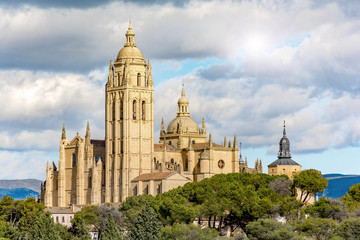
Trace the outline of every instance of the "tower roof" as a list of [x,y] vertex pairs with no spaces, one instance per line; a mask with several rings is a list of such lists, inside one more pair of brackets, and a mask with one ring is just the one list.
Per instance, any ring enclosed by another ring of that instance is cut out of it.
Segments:
[[267,166],[286,165],[301,165],[291,159],[290,144],[290,142],[286,135],[286,129],[285,122],[284,120],[283,131],[283,136],[280,141],[279,144],[279,148],[278,159]]
[[134,38],[135,34],[133,31],[131,24],[131,21],[129,21],[129,26],[127,31],[125,35],[126,35],[126,41],[124,46],[119,52],[117,57],[117,61],[119,61],[123,59],[136,59],[141,60],[145,62],[142,52],[136,46]]

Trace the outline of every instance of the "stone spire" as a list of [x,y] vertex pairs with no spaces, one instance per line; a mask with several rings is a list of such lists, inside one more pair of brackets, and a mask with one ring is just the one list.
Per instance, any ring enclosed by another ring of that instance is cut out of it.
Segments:
[[228,148],[231,148],[231,141],[229,141],[228,144]]
[[113,70],[113,64],[112,60],[110,60],[109,71],[108,82],[110,86],[113,86],[114,75]]
[[283,132],[283,136],[281,140],[280,139],[279,148],[278,158],[291,158],[290,145],[289,139],[287,138],[286,133],[286,129],[285,122],[284,120]]
[[160,135],[166,134],[165,133],[165,128],[164,119],[162,118],[161,124],[161,128]]
[[128,32],[127,30],[126,35],[126,41],[124,46],[127,47],[136,47],[136,45],[134,39],[135,34],[134,33],[132,29],[131,23],[131,19],[129,22]]
[[90,132],[89,121],[87,121],[86,133],[85,138],[87,144],[90,144]]
[[65,126],[63,122],[62,135],[61,139],[64,140],[66,139],[66,135]]
[[247,157],[245,157],[245,166],[247,167],[248,166],[247,161]]
[[210,132],[209,137],[209,146],[212,147],[212,136]]
[[224,145],[222,146],[226,147],[227,145],[227,140],[225,135],[224,140]]
[[206,134],[206,127],[205,122],[205,118],[203,117],[202,123],[202,127],[201,132],[202,134]]
[[237,147],[237,139],[236,134],[234,135],[233,148],[236,149]]
[[150,59],[148,59],[147,70],[147,85],[149,86],[153,86],[153,80],[151,70],[152,70],[151,66]]

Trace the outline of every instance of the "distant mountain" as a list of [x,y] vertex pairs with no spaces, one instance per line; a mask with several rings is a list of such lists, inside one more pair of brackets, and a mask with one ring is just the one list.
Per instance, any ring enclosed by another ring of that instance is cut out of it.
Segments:
[[30,189],[24,188],[5,189],[1,189],[0,187],[0,197],[2,197],[6,195],[13,197],[16,200],[20,200],[28,198],[26,197],[39,198],[40,196],[41,195],[37,192]]
[[349,187],[355,184],[360,183],[360,175],[353,175],[333,174],[325,174],[322,176],[328,179],[328,185],[324,192],[320,194],[317,195],[319,198],[323,196],[332,198],[336,199],[341,197],[344,196],[346,192],[347,192]]
[[30,189],[34,191],[39,193],[40,191],[40,187],[42,182],[41,180],[33,179],[15,179],[13,180],[0,180],[0,189],[8,189],[25,188]]

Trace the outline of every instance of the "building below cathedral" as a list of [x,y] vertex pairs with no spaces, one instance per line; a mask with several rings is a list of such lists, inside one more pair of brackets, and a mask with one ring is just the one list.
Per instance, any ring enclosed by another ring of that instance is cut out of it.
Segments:
[[262,162],[257,160],[254,168],[249,168],[246,161],[239,160],[239,151],[236,136],[230,141],[224,140],[224,144],[213,143],[211,133],[207,133],[204,118],[201,127],[190,117],[189,102],[185,95],[184,85],[179,99],[176,117],[166,127],[162,119],[159,143],[154,143],[154,114],[153,81],[150,60],[146,62],[141,51],[135,46],[134,33],[130,23],[124,46],[119,52],[115,61],[110,61],[108,80],[105,87],[105,140],[97,140],[91,139],[89,122],[87,125],[85,138],[80,137],[78,133],[71,141],[67,139],[64,125],[60,142],[58,169],[54,162],[46,166],[46,180],[41,188],[41,201],[48,207],[66,207],[70,204],[90,204],[115,203],[123,201],[128,197],[143,194],[157,195],[192,181],[199,181],[217,174],[242,172],[257,173],[262,173]]

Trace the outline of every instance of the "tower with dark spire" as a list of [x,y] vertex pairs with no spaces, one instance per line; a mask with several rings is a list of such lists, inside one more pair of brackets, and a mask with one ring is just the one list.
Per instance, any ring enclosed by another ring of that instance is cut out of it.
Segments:
[[301,165],[290,158],[292,158],[290,148],[290,142],[286,135],[286,127],[285,122],[284,120],[283,129],[283,135],[279,143],[279,147],[278,158],[277,160],[268,165],[268,174],[271,175],[288,175],[292,180],[293,176],[293,173],[296,172],[301,171]]

